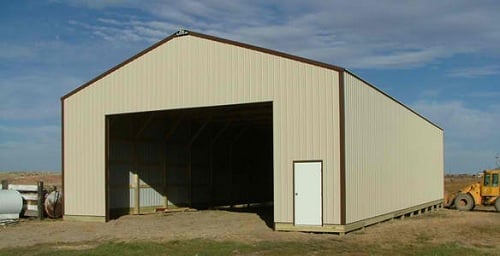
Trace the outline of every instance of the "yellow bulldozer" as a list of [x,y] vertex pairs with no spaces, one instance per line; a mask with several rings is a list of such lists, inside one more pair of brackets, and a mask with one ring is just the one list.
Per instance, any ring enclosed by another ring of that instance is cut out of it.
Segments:
[[444,206],[448,208],[455,208],[462,211],[469,211],[475,208],[475,206],[480,205],[489,206],[494,205],[496,210],[500,212],[500,188],[499,183],[500,169],[493,170],[485,170],[483,173],[483,177],[482,181],[466,186],[456,193],[445,195],[445,199]]

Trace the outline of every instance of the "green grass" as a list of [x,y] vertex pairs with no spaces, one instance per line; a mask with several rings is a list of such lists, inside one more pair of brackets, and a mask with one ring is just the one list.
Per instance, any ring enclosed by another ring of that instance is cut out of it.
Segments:
[[29,247],[7,249],[0,251],[0,255],[43,255],[51,256],[58,255],[96,255],[122,255],[127,256],[140,255],[219,255],[330,255],[346,253],[360,255],[432,255],[493,255],[495,248],[489,248],[489,254],[480,248],[467,248],[455,243],[438,245],[420,244],[409,246],[402,246],[397,244],[382,247],[376,244],[369,244],[357,245],[341,240],[298,242],[262,242],[250,244],[226,241],[222,242],[207,240],[188,240],[184,241],[174,241],[162,243],[156,242],[115,242],[76,244],[46,244]]

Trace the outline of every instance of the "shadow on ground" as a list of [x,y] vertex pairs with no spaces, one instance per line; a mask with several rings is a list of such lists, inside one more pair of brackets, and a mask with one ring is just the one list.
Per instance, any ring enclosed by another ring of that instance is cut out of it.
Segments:
[[274,221],[273,206],[258,206],[260,207],[255,207],[235,208],[231,208],[219,209],[217,210],[222,210],[230,212],[231,212],[252,213],[257,214],[265,223],[268,228],[273,229],[274,229]]

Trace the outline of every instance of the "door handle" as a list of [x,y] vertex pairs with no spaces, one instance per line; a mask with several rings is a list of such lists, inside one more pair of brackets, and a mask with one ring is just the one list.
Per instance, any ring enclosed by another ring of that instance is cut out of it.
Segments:
[[298,193],[295,193],[295,196],[298,196]]

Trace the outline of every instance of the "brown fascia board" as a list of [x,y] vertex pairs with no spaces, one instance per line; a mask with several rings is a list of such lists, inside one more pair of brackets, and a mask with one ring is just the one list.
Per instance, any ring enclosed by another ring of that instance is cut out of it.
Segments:
[[60,101],[64,101],[67,98],[92,84],[129,63],[151,51],[174,38],[182,36],[189,35],[205,39],[236,46],[285,58],[321,67],[337,71],[338,72],[347,72],[358,79],[407,109],[436,127],[441,130],[443,129],[407,106],[368,82],[346,69],[342,67],[329,64],[293,55],[286,53],[265,48],[248,44],[226,39],[186,30],[176,32],[135,55],[98,76],[67,94],[62,97]]
[[257,46],[239,42],[221,38],[200,33],[189,31],[188,34],[197,37],[218,42],[232,45],[256,51],[273,55],[293,60],[313,65],[325,68],[334,70],[342,73],[345,69],[342,67],[337,66],[317,61],[301,57],[294,55]]

